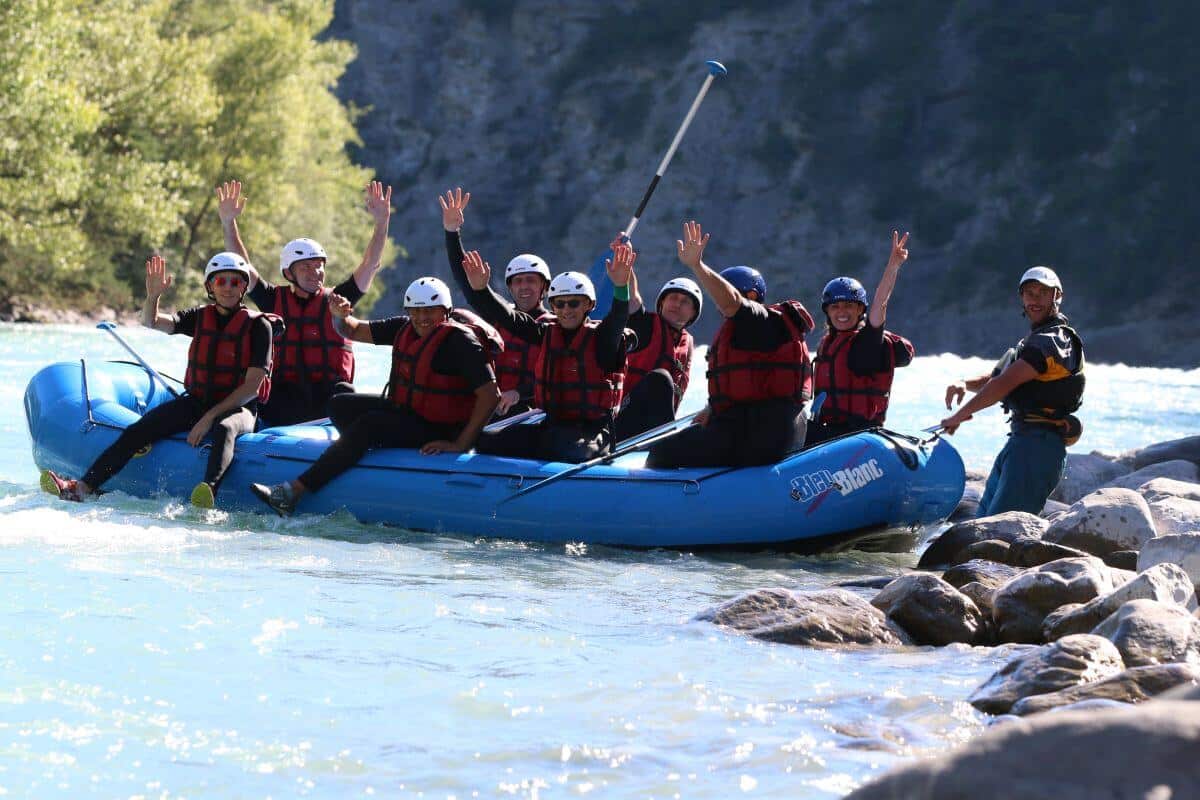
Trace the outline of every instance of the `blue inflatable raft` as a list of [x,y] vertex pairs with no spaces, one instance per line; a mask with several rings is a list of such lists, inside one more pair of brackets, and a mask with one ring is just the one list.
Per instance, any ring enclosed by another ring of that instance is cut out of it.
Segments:
[[[923,440],[881,429],[837,439],[764,467],[654,470],[644,468],[644,453],[631,453],[511,499],[522,488],[566,469],[570,465],[474,454],[424,456],[412,449],[373,450],[357,466],[302,502],[297,513],[326,514],[345,508],[358,520],[420,530],[554,542],[580,542],[632,547],[721,548],[768,546],[810,551],[839,548],[873,530],[934,522],[951,514],[964,492],[964,466],[956,450],[943,439]],[[35,375],[26,390],[25,407],[36,464],[75,478],[144,411],[172,397],[143,367],[131,363],[74,361],[52,364]],[[238,439],[235,459],[217,496],[220,509],[270,513],[249,491],[250,482],[275,483],[295,477],[320,455],[337,433],[328,423],[267,429]],[[154,444],[104,486],[138,496],[187,496],[205,469],[206,445],[193,449],[182,434]]]

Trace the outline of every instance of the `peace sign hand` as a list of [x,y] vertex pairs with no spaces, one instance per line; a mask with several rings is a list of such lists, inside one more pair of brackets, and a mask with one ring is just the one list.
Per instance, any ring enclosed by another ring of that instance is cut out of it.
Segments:
[[677,240],[677,254],[681,262],[693,270],[698,270],[702,260],[703,253],[710,235],[703,233],[701,225],[693,220],[683,224],[683,240]]
[[909,232],[907,232],[901,237],[898,236],[898,232],[894,229],[892,237],[892,247],[890,256],[887,264],[886,269],[891,270],[896,269],[908,259],[909,252],[906,246],[909,236]]
[[473,250],[465,254],[463,262],[463,268],[470,286],[477,291],[486,288],[490,279],[490,265],[482,259],[479,251]]
[[174,278],[166,272],[165,261],[160,255],[154,254],[146,261],[146,289],[148,298],[156,300],[171,287]]
[[610,279],[615,287],[628,286],[634,263],[637,259],[637,253],[633,250],[632,245],[626,242],[614,241],[613,246],[613,258],[605,261],[606,270]]
[[469,192],[464,193],[461,187],[457,187],[454,191],[447,190],[444,196],[439,196],[438,198],[442,211],[444,229],[449,232],[458,232],[465,222],[465,209],[469,203],[471,196]]
[[246,198],[241,193],[241,181],[234,180],[225,182],[216,188],[216,193],[218,201],[218,215],[223,225],[227,224],[240,215],[245,206]]

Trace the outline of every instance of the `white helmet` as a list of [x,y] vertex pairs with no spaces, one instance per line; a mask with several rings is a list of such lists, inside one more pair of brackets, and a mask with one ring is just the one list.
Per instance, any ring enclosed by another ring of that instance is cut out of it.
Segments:
[[280,260],[280,272],[289,267],[295,262],[312,258],[320,258],[328,261],[327,253],[319,243],[309,238],[298,238],[287,243],[281,251]]
[[694,281],[686,277],[670,279],[661,288],[656,300],[656,310],[660,309],[663,298],[668,292],[681,292],[691,297],[696,304],[696,312],[687,325],[693,324],[699,317],[703,304],[703,296],[699,285]]
[[505,280],[506,284],[516,275],[526,273],[535,273],[541,276],[549,283],[551,279],[551,274],[545,261],[534,254],[520,254],[512,259],[508,264],[505,270]]
[[1052,269],[1042,266],[1036,266],[1027,270],[1022,276],[1019,283],[1019,289],[1025,285],[1025,283],[1032,281],[1048,287],[1062,291],[1062,284],[1058,276]]
[[218,253],[211,258],[206,266],[204,276],[205,283],[215,273],[227,271],[233,271],[241,273],[249,284],[251,275],[248,262],[243,257],[236,253],[227,251]]
[[448,310],[452,308],[451,293],[446,283],[435,277],[426,276],[414,280],[405,291],[404,308],[442,307]]
[[551,281],[547,295],[548,299],[560,296],[583,295],[589,298],[593,303],[597,300],[594,286],[588,276],[580,272],[574,271],[568,271],[559,274]]

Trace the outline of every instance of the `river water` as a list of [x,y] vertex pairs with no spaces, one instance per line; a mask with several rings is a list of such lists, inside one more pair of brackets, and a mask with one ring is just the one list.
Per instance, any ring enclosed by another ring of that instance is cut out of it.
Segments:
[[[913,553],[803,557],[778,553],[716,555],[549,545],[415,533],[358,524],[344,516],[289,518],[198,511],[176,499],[138,499],[115,493],[80,508],[39,493],[21,402],[26,382],[39,367],[54,360],[125,357],[109,337],[88,327],[0,327],[0,587],[0,797],[320,797],[426,797],[833,798],[905,760],[936,754],[979,733],[986,721],[964,699],[1004,659],[1006,651],[960,647],[834,652],[765,644],[689,620],[700,610],[753,587],[821,588],[852,577],[899,573],[916,562]],[[1093,365],[1083,415],[1086,434],[1075,450],[1116,452],[1200,430],[1200,372]],[[986,371],[988,362],[945,355],[922,358],[898,373],[890,424],[913,429],[937,423],[946,379]],[[1000,413],[990,410],[953,437],[969,468],[986,470],[1004,438]],[[130,328],[122,331],[142,354],[168,374],[181,375],[188,340]],[[387,376],[387,349],[359,347],[361,388],[378,388]],[[691,394],[684,410],[698,408],[703,396]]]

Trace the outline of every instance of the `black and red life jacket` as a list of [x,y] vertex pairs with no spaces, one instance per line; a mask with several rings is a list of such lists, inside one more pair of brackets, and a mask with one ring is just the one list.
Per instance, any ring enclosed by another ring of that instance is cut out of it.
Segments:
[[464,424],[469,420],[475,405],[475,391],[460,375],[446,375],[436,372],[432,366],[435,355],[446,338],[454,329],[471,334],[471,328],[456,322],[446,321],[439,324],[424,337],[418,337],[411,323],[404,324],[393,340],[392,366],[388,384],[388,398],[397,405],[407,407],[428,422],[448,424]]
[[888,364],[887,369],[867,375],[860,375],[852,371],[849,364],[849,355],[853,341],[863,328],[850,331],[830,331],[825,334],[818,345],[814,366],[814,392],[827,394],[818,416],[820,423],[836,425],[853,424],[868,427],[881,425],[885,420],[894,376],[897,346],[908,350],[910,359],[914,353],[913,346],[907,339],[889,331],[883,331],[884,349]]
[[812,368],[804,336],[813,326],[812,318],[801,303],[790,300],[766,307],[780,313],[789,332],[789,338],[773,351],[742,350],[733,347],[734,321],[727,318],[719,330],[709,353],[708,381],[709,403],[715,412],[721,412],[737,404],[787,398],[800,405],[812,397]]
[[[506,329],[501,329],[499,333],[503,340],[504,347],[501,355],[497,356],[495,365],[498,386],[501,392],[517,389],[523,385],[532,385],[536,379],[534,374],[541,347],[517,336]],[[544,312],[536,320],[540,322],[554,319],[553,315]]]
[[597,358],[595,333],[600,321],[587,319],[576,333],[568,346],[562,326],[556,323],[548,327],[540,350],[535,373],[535,404],[546,412],[549,419],[571,421],[599,421],[613,418],[620,407],[625,370],[609,371],[600,366]]
[[[250,310],[243,306],[233,313],[223,328],[218,326],[219,312],[214,303],[200,309],[189,351],[184,383],[187,393],[209,408],[218,404],[243,383],[252,358],[251,326],[262,314]],[[257,398],[261,404],[269,399],[271,370],[268,364],[267,376],[259,387]]]
[[692,335],[685,329],[677,331],[659,314],[650,314],[653,321],[651,339],[647,346],[628,356],[626,381],[624,390],[627,395],[652,370],[662,368],[670,372],[675,388],[674,404],[676,411],[689,383],[692,349]]
[[351,342],[339,334],[333,326],[333,315],[329,308],[330,288],[303,299],[291,288],[279,288],[275,293],[274,312],[285,320],[286,326],[282,334],[277,336],[274,343],[275,357],[275,377],[277,381],[291,383],[314,382],[353,382],[355,371],[355,360]]
[[506,351],[507,346],[502,333],[496,328],[473,311],[463,308],[452,308],[449,313],[449,320],[465,326],[471,330],[481,345],[490,364],[496,369],[497,361]]

